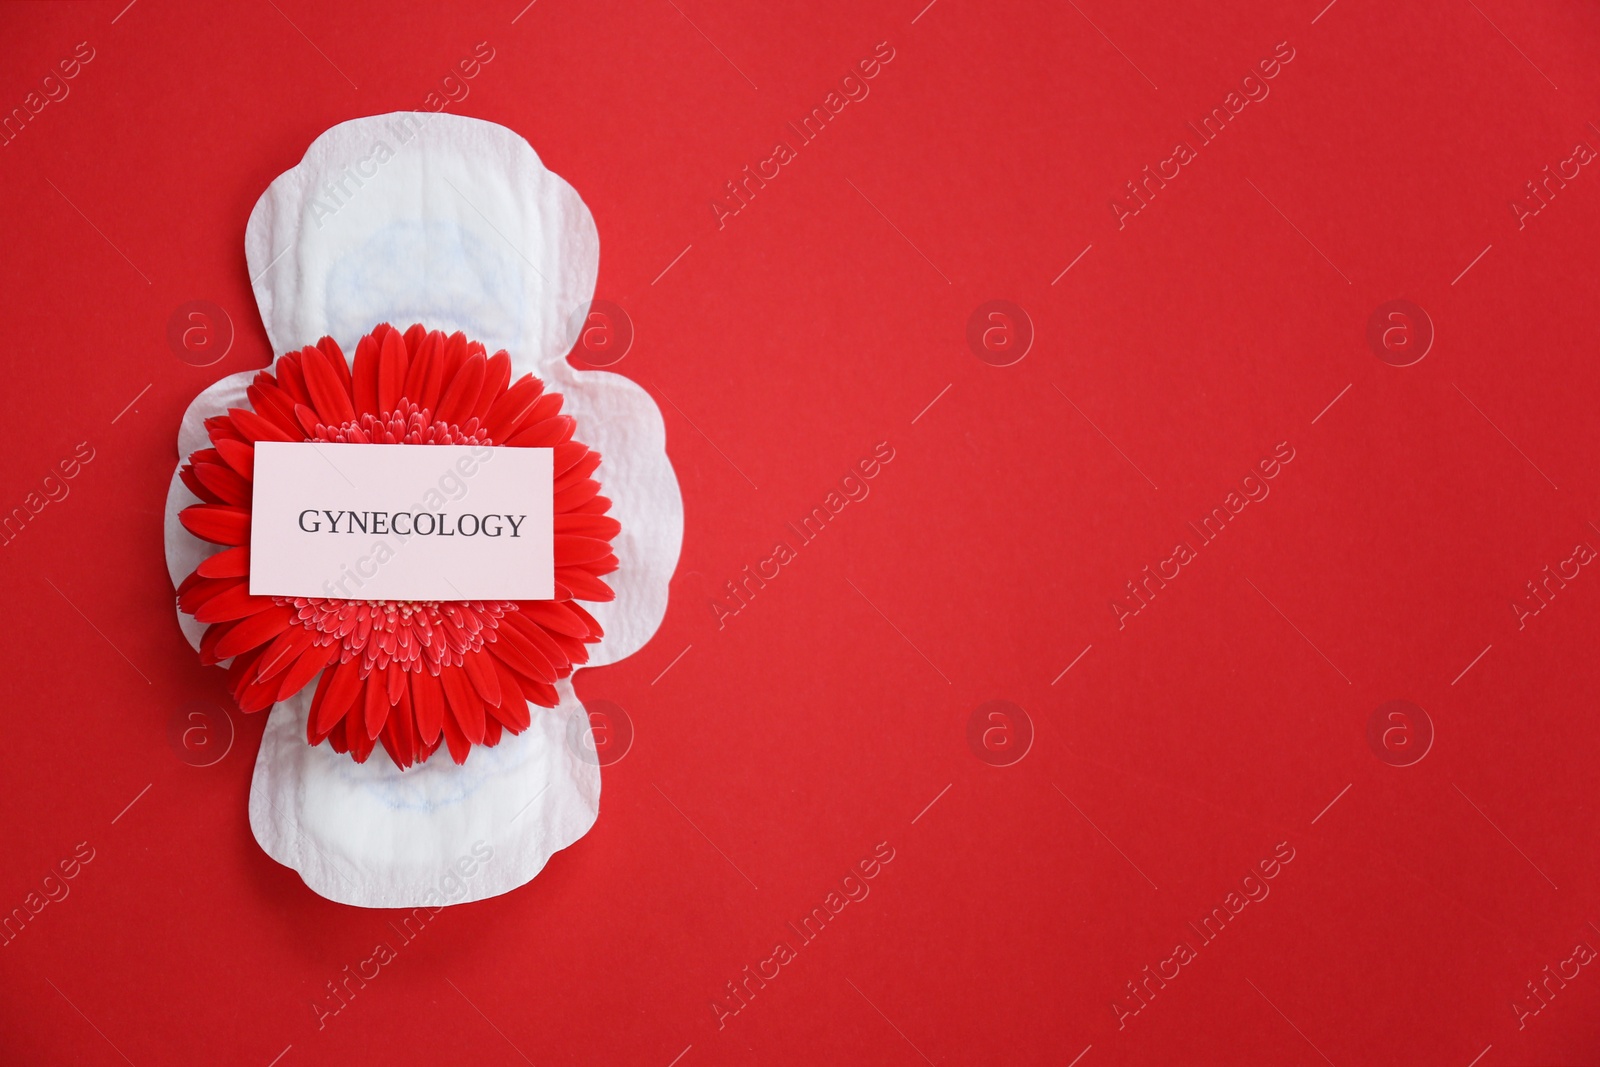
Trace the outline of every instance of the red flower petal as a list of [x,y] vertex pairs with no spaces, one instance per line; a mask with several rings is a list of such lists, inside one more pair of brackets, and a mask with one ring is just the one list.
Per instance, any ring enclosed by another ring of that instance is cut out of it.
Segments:
[[275,606],[270,597],[253,596],[248,593],[247,583],[241,582],[209,599],[196,610],[194,617],[197,621],[207,623],[231,621],[253,615]]
[[380,350],[378,384],[378,409],[380,413],[394,411],[402,394],[410,357],[406,345],[397,331],[391,329],[382,341]]
[[352,377],[354,405],[358,415],[367,414],[378,415],[381,411],[378,405],[378,380],[379,342],[372,334],[361,338],[356,347]]
[[316,728],[318,713],[326,698],[327,693],[337,672],[329,669],[321,674],[310,704],[310,709],[307,719],[307,743],[313,746],[320,744],[326,737],[326,731],[318,733]]
[[482,743],[485,725],[485,713],[482,701],[472,690],[464,669],[446,666],[440,673],[440,680],[450,710],[464,737],[473,744]]
[[469,414],[482,422],[486,417],[493,403],[505,390],[509,382],[512,369],[509,354],[503,350],[496,353],[488,360],[484,380],[477,399]]
[[582,513],[568,513],[554,516],[554,534],[575,534],[612,540],[620,533],[621,527],[617,520],[608,516]]
[[585,479],[554,493],[553,504],[556,514],[576,510],[579,506],[596,497],[600,490],[600,484],[592,479]]
[[179,514],[180,522],[186,529],[200,539],[227,546],[240,546],[249,544],[250,511],[240,508],[222,505],[202,504],[183,509]]
[[560,697],[554,686],[535,680],[524,678],[519,676],[517,680],[527,702],[546,708],[555,708],[560,702]]
[[276,366],[278,383],[285,393],[297,404],[310,404],[311,400],[299,362],[298,354],[290,353],[281,357]]
[[556,670],[558,674],[564,676],[570,666],[567,656],[540,625],[522,612],[508,614],[503,620],[501,632],[510,638],[520,637],[531,644]]
[[444,336],[438,330],[424,335],[413,352],[408,346],[411,355],[401,393],[421,406],[421,399],[428,376],[432,370],[437,349],[443,344]]
[[[468,342],[463,333],[457,331],[446,338],[440,351],[441,390],[439,394],[442,398],[444,388],[454,377],[468,356]],[[437,407],[437,403],[429,406]]]
[[414,355],[419,349],[421,343],[426,336],[428,332],[422,324],[415,323],[405,331],[403,339],[408,357]]
[[184,485],[201,501],[211,503],[228,503],[212,490],[207,487],[199,480],[193,463],[187,463],[179,470],[179,476]]
[[557,534],[554,538],[555,556],[565,568],[601,560],[612,554],[610,541],[573,534]]
[[387,692],[385,675],[374,673],[366,679],[363,693],[364,701],[362,718],[366,735],[369,740],[377,737],[389,713],[391,706]]
[[392,662],[387,669],[386,688],[386,694],[391,706],[397,705],[407,692],[408,688],[406,673],[397,662]]
[[242,435],[225,414],[208,417],[202,421],[208,436],[214,443],[219,440],[224,439],[243,441]]
[[498,673],[493,663],[493,657],[481,649],[465,652],[463,667],[474,689],[487,705],[498,706],[502,700],[502,696]]
[[248,509],[252,498],[252,484],[227,465],[219,463],[197,462],[191,465],[196,478],[219,502]]
[[402,769],[412,766],[416,760],[416,733],[409,697],[403,689],[400,699],[389,716],[380,734],[380,741],[393,762]]
[[178,607],[187,614],[194,615],[200,606],[224,591],[231,587],[246,585],[247,581],[243,577],[231,579],[223,578],[210,578],[199,575],[198,571],[185,580],[178,593]]
[[[331,643],[321,646],[312,645],[306,648],[300,653],[299,657],[284,675],[278,694],[278,700],[284,700],[298,692],[308,683],[321,672],[338,651],[337,645]],[[327,671],[329,675],[335,672]]]
[[253,481],[254,448],[246,443],[229,439],[216,441],[215,451],[226,464],[247,481]]
[[589,640],[598,640],[604,636],[604,630],[595,618],[579,603],[569,601],[562,605],[579,617],[587,625],[589,632]]
[[428,410],[436,409],[445,383],[449,375],[449,353],[451,349],[451,340],[440,335],[436,337],[430,334],[428,341],[432,343],[419,350],[419,359],[427,359],[427,369],[415,401],[421,407]]
[[214,578],[247,577],[249,573],[249,546],[236,546],[222,551],[208,557],[199,564],[194,573],[203,577]]
[[525,601],[520,603],[522,613],[545,629],[551,630],[581,639],[589,636],[588,625],[567,603],[551,601]]
[[357,715],[352,714],[345,717],[345,740],[353,759],[358,763],[364,763],[371,754],[376,744],[375,738],[368,735],[367,730]]
[[612,503],[609,498],[597,495],[580,504],[574,504],[568,510],[567,514],[603,514],[608,511]]
[[515,639],[506,637],[508,629],[497,631],[498,639],[483,646],[519,674],[552,685],[559,676],[555,669],[529,641],[519,635]]
[[219,643],[216,650],[221,657],[231,657],[271,641],[285,630],[293,621],[295,614],[291,608],[274,606],[268,598],[253,598],[266,602],[267,608],[252,613],[235,627]]
[[564,404],[564,395],[557,393],[543,393],[525,416],[524,426],[531,426],[552,418],[558,415]]
[[251,410],[239,408],[230,408],[228,415],[234,426],[245,440],[252,444],[261,440],[285,442],[299,440],[299,436],[289,434],[272,422]]
[[331,336],[325,336],[317,342],[317,349],[323,353],[345,392],[350,395],[352,385],[351,376],[347,362],[341,348]]
[[589,658],[588,646],[583,639],[576,638],[563,634],[551,632],[548,636],[558,645],[568,658],[573,668],[586,664]]
[[247,390],[247,396],[254,410],[291,435],[291,439],[302,439],[300,427],[294,417],[295,401],[276,385],[263,371]]
[[215,654],[216,646],[237,623],[223,623],[209,626],[203,634],[198,652],[201,664],[207,666],[219,664],[224,657]]
[[[316,734],[324,737],[330,734],[338,723],[344,719],[363,689],[358,661],[352,660],[340,664],[328,673],[332,675],[332,680],[325,692],[319,685],[318,695],[314,699],[310,718],[314,720]],[[320,708],[317,704],[318,696],[321,700]]]
[[445,714],[444,695],[439,680],[426,670],[411,672],[411,693],[413,706],[421,740],[428,745],[437,745]]
[[555,447],[554,464],[555,488],[558,491],[587,478],[596,471],[602,460],[601,455],[576,442],[569,441]]
[[306,379],[306,385],[312,400],[312,406],[323,423],[330,425],[339,425],[354,420],[356,416],[351,397],[321,352],[313,348],[302,350],[301,360]]
[[[262,655],[257,671],[258,680],[264,680],[273,677],[297,662],[305,651],[310,648],[316,636],[315,632],[302,626],[290,623],[273,641]],[[297,690],[312,676],[308,675],[283,695],[284,697]]]
[[253,682],[244,688],[236,697],[240,710],[246,713],[253,713],[268,710],[276,701],[276,685],[271,682]]
[[524,416],[533,410],[543,392],[543,383],[529,375],[525,375],[492,404],[483,423],[492,440],[503,443],[516,429],[521,427]]
[[556,581],[566,586],[571,592],[574,598],[595,602],[608,602],[614,599],[615,595],[614,591],[602,581],[587,571],[580,568],[557,567],[555,574]]
[[536,422],[532,422],[516,432],[506,443],[516,447],[553,447],[570,439],[575,431],[576,423],[572,416],[559,415]]
[[502,698],[500,704],[489,708],[489,712],[515,733],[519,733],[531,724],[531,715],[520,683],[514,672],[502,662],[491,655],[489,659],[495,666],[500,679]]
[[452,759],[457,765],[464,764],[472,744],[467,740],[460,726],[452,715],[445,715],[442,721],[442,732]]
[[273,705],[275,686],[254,682],[254,669],[259,656],[255,651],[237,656],[229,673],[232,680],[234,697],[242,712],[251,713],[265,710]]
[[323,425],[323,421],[315,410],[305,404],[296,404],[295,411],[296,419],[303,428],[308,437],[317,438],[319,426]]
[[441,400],[435,415],[438,420],[450,423],[465,421],[471,414],[484,380],[487,362],[480,353],[466,359],[461,369],[456,375]]
[[255,661],[258,657],[258,652],[253,651],[236,657],[227,669],[227,684],[236,699],[250,681]]

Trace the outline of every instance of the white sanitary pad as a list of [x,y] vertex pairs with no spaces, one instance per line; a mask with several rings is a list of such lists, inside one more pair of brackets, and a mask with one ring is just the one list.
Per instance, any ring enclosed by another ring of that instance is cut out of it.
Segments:
[[[658,407],[643,389],[615,373],[574,370],[565,360],[594,291],[599,239],[590,213],[573,188],[546,168],[523,138],[497,124],[445,114],[407,112],[348,121],[317,137],[300,164],[277,178],[258,201],[247,226],[246,253],[256,298],[274,352],[282,355],[331,335],[347,352],[378,323],[456,331],[512,356],[514,378],[530,371],[566,397],[563,410],[578,420],[577,437],[603,455],[597,477],[623,530],[612,542],[621,567],[606,579],[617,599],[588,607],[606,634],[591,650],[590,667],[617,662],[644,646],[661,623],[682,537],[682,505]],[[272,708],[256,763],[248,813],[257,840],[270,856],[297,871],[313,891],[332,900],[364,907],[408,907],[483,899],[509,891],[534,877],[553,853],[581,837],[597,818],[601,779],[585,712],[565,679],[558,709],[531,708],[532,727],[492,748],[475,747],[460,767],[442,750],[423,764],[402,772],[379,750],[364,764],[305,740],[311,686]],[[203,419],[243,405],[253,370],[226,378],[199,394],[183,418],[178,441],[180,459],[208,445]],[[166,553],[174,585],[213,550],[179,525],[178,512],[197,501],[174,474],[166,507]],[[196,647],[204,627],[180,613],[180,625]]]

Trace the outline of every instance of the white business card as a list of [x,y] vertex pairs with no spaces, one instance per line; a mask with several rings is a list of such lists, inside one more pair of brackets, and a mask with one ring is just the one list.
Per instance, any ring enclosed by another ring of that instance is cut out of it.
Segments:
[[389,445],[259,441],[255,446],[249,589],[252,594],[368,600],[540,600],[554,597],[553,518],[553,449],[478,445]]

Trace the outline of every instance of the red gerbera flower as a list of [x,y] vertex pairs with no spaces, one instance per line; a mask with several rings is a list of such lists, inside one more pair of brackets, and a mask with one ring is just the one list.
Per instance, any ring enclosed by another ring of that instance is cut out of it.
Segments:
[[[560,703],[555,682],[589,659],[586,645],[602,638],[601,627],[578,602],[614,598],[602,577],[619,567],[609,541],[621,530],[593,476],[602,457],[574,439],[575,419],[559,413],[563,399],[530,374],[511,384],[511,360],[503,350],[488,358],[482,344],[413,324],[404,334],[385,323],[357,343],[353,369],[331,337],[278,359],[272,373],[261,371],[247,391],[251,407],[205,420],[212,447],[195,451],[179,472],[184,485],[204,502],[182,510],[179,521],[196,537],[226,547],[201,563],[178,587],[178,606],[208,627],[199,647],[202,663],[232,662],[228,669],[233,694],[243,712],[263,711],[318,679],[307,722],[307,738],[364,762],[378,742],[401,769],[427,759],[443,742],[458,765],[475,745],[496,745],[505,731],[518,734],[531,723],[528,702],[548,708]],[[261,440],[404,444],[476,444],[554,448],[555,599],[547,601],[384,601],[251,595],[248,590],[254,443]]]

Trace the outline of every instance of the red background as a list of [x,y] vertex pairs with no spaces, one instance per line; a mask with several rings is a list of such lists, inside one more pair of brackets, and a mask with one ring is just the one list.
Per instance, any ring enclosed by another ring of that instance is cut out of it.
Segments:
[[[96,457],[0,554],[4,644],[0,909],[16,908],[81,841],[95,857],[0,953],[0,1059],[17,1063],[679,1063],[1267,1063],[1592,1064],[1600,1062],[1600,976],[1585,968],[1520,1027],[1514,1000],[1582,941],[1600,948],[1594,712],[1600,579],[1586,568],[1520,629],[1510,602],[1583,541],[1600,547],[1594,406],[1600,175],[1589,165],[1521,228],[1508,204],[1582,140],[1600,148],[1600,17],[1589,5],[1472,0],[1403,7],[1371,0],[1213,5],[825,2],[787,11],[708,0],[416,7],[281,0],[232,7],[115,2],[0,11],[0,108],[12,108],[82,40],[95,59],[1,153],[5,512],[84,440]],[[599,293],[629,311],[638,339],[617,368],[658,396],[686,506],[684,550],[660,633],[624,664],[579,674],[578,693],[625,707],[637,738],[605,778],[598,825],[521,890],[445,912],[320,1030],[311,1003],[391,933],[390,915],[325,902],[256,847],[245,813],[261,718],[234,715],[234,747],[213,767],[187,765],[167,736],[189,702],[227,698],[178,633],[160,523],[180,412],[207,383],[270,358],[241,253],[245,220],[258,194],[334,122],[423,104],[480,40],[496,51],[451,109],[516,129],[591,205],[603,247]],[[709,601],[882,441],[896,456],[815,543],[720,628]],[[1120,230],[1108,202],[1284,40],[1296,51],[1269,89]],[[1270,488],[1122,629],[1109,603],[1282,441],[1295,451]],[[825,132],[720,230],[710,201],[884,40],[896,56]],[[895,858],[796,960],[721,1028],[711,1003],[882,841]],[[1113,1003],[1283,841],[1295,851],[1270,888],[1122,1027]],[[1395,297],[1426,308],[1438,337],[1420,364],[1392,367],[1367,346],[1367,317]],[[1037,338],[1021,363],[991,367],[964,340],[973,308],[995,298],[1025,307]],[[196,298],[222,305],[237,333],[222,362],[194,368],[167,346],[168,316]],[[1036,736],[1020,763],[992,767],[968,745],[969,716],[993,698],[1021,705]],[[1400,698],[1424,708],[1436,737],[1421,763],[1392,767],[1367,740],[1373,709]]]

